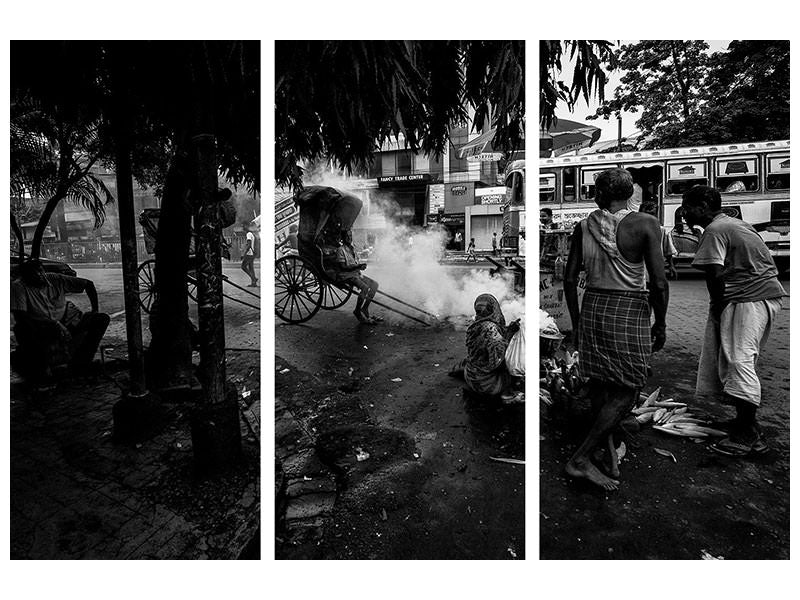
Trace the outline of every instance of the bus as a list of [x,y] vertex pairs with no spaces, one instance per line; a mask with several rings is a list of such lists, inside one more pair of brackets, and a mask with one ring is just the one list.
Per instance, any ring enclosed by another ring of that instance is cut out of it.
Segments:
[[750,223],[760,233],[780,270],[788,271],[790,240],[789,233],[790,141],[768,141],[749,143],[730,143],[707,146],[604,153],[540,159],[539,192],[540,208],[551,207],[555,223],[567,230],[597,208],[594,201],[596,176],[605,169],[620,167],[630,172],[641,200],[657,202],[659,220],[673,235],[678,251],[678,261],[692,261],[701,232],[689,230],[681,216],[682,194],[694,185],[710,185],[721,192],[723,212]]
[[503,209],[503,225],[500,246],[502,254],[519,255],[519,239],[520,231],[525,232],[525,159],[519,159],[509,163],[505,172],[506,199]]

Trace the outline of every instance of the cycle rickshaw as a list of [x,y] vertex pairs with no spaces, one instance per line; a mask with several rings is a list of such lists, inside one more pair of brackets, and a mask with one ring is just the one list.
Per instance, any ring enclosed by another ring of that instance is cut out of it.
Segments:
[[[139,286],[139,302],[142,309],[146,314],[150,314],[155,297],[155,259],[148,259],[140,264],[137,271]],[[154,254],[160,209],[156,208],[143,209],[143,211],[138,218],[143,230],[147,254]],[[187,290],[189,298],[197,303],[197,281],[196,268],[192,267],[187,274]],[[260,298],[259,295],[231,281],[227,276],[222,274],[223,283],[234,287],[256,298]],[[258,306],[228,295],[223,292],[223,297],[233,301],[255,309],[260,310]],[[223,254],[229,259],[230,255],[228,250],[230,246],[220,234],[220,240],[223,250]],[[190,265],[194,263],[194,233],[190,249]]]
[[[309,320],[321,310],[334,310],[346,304],[354,290],[345,283],[337,281],[334,276],[335,266],[333,259],[343,231],[350,230],[358,217],[363,203],[359,198],[331,187],[309,186],[296,193],[294,199],[299,211],[298,248],[296,254],[290,254],[277,259],[275,266],[275,315],[289,324],[299,324]],[[373,299],[372,303],[428,326],[429,322]],[[434,315],[379,290],[379,294],[436,320]]]

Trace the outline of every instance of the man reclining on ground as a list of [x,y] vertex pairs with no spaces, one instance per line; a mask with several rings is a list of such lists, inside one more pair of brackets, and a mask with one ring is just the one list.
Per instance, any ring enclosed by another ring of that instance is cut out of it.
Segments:
[[[12,364],[17,371],[41,388],[52,387],[52,367],[67,364],[73,372],[79,372],[90,365],[110,321],[110,317],[98,311],[98,296],[93,282],[87,279],[52,273],[45,273],[40,261],[32,258],[21,265],[18,279],[11,283],[11,310],[15,320],[14,331],[18,345]],[[91,313],[83,313],[65,298],[67,294],[86,292],[92,307]]]

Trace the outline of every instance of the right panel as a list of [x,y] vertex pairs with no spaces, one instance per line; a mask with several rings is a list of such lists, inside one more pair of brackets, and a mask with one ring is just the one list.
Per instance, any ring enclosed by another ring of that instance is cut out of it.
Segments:
[[610,41],[540,40],[540,368],[541,457],[540,556],[544,559],[789,559],[789,545],[789,49],[789,41],[709,40]]

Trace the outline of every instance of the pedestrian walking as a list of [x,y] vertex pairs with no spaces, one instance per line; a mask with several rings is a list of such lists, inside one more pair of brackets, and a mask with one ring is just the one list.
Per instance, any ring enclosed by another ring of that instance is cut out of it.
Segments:
[[245,245],[245,249],[242,260],[241,268],[250,278],[252,282],[247,287],[258,287],[258,281],[254,266],[256,238],[254,233],[255,225],[251,223],[246,226],[247,231]]
[[[661,248],[661,233],[658,221],[650,215],[629,210],[627,204],[633,192],[633,183],[629,171],[617,168],[601,172],[596,179],[596,202],[599,208],[577,224],[573,233],[565,275],[564,290],[579,354],[581,374],[589,379],[590,394],[601,406],[586,438],[566,464],[565,470],[571,477],[584,478],[606,490],[618,489],[618,467],[611,436],[622,419],[629,413],[646,381],[651,352],[662,349],[666,338],[667,285]],[[602,473],[590,460],[591,454],[602,441],[608,441],[610,477]],[[586,274],[586,290],[579,308],[577,291],[579,275],[583,269]],[[650,327],[651,305],[656,322]],[[648,295],[645,280],[646,273],[651,283]]]
[[497,236],[496,232],[493,233],[492,242],[492,251],[494,256],[498,256],[498,245]]
[[756,371],[756,363],[782,305],[785,290],[778,280],[778,270],[762,238],[750,224],[722,213],[720,191],[708,186],[696,186],[683,194],[682,208],[689,227],[700,226],[704,228],[692,265],[705,272],[710,304],[703,345],[700,356],[696,384],[696,395],[716,397],[736,407],[736,418],[715,425],[730,431],[730,436],[712,445],[712,449],[724,454],[740,457],[767,452],[768,448],[756,419],[757,411],[761,404],[761,386]]
[[477,262],[476,252],[475,247],[475,239],[471,238],[468,246],[467,255],[467,262]]

